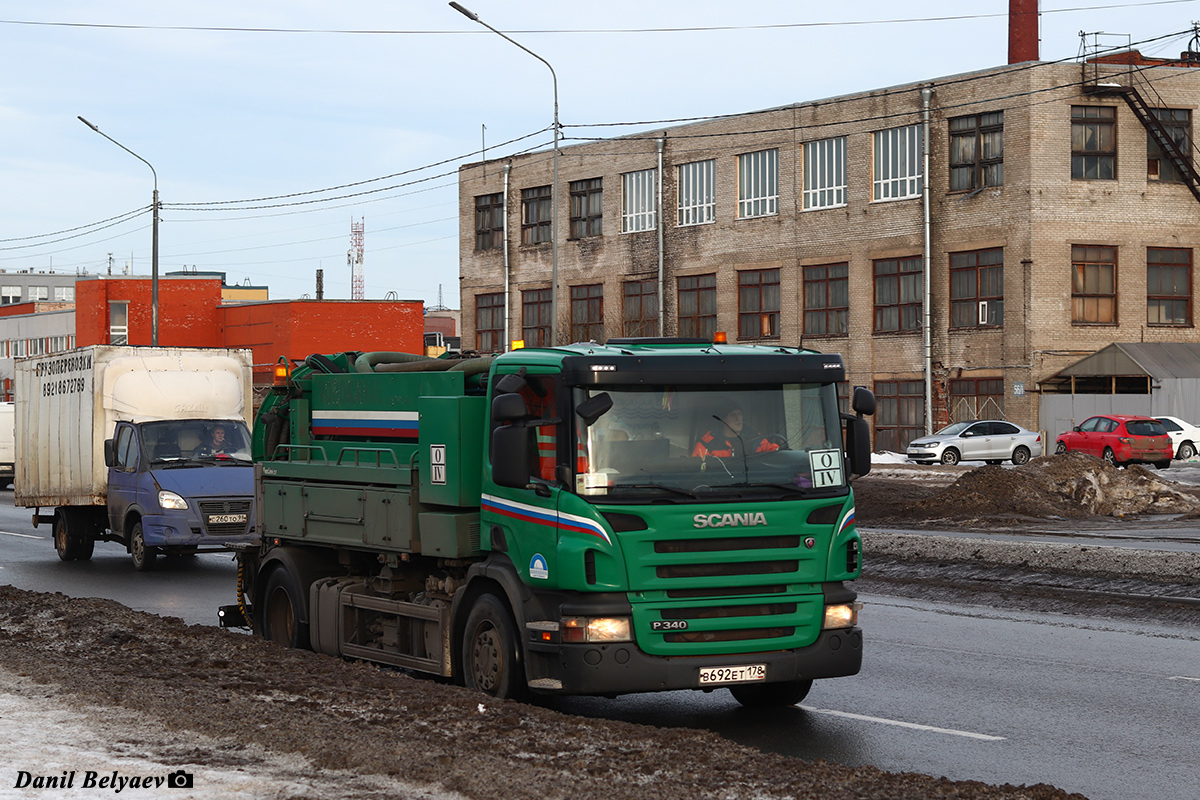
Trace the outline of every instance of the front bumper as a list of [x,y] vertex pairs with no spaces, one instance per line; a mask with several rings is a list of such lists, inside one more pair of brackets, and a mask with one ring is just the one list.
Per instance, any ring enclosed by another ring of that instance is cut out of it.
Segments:
[[186,514],[172,514],[170,515],[147,515],[142,518],[143,536],[146,545],[153,547],[221,547],[228,544],[253,543],[258,541],[258,536],[250,526],[243,533],[217,536],[206,534],[199,519],[194,519]]
[[790,650],[715,656],[652,656],[641,651],[634,642],[607,644],[549,644],[538,641],[532,631],[526,641],[527,671],[533,689],[547,693],[609,695],[628,693],[723,687],[709,685],[699,686],[699,669],[713,667],[765,664],[767,683],[847,676],[859,673],[862,659],[862,630],[855,628],[822,631],[813,645]]

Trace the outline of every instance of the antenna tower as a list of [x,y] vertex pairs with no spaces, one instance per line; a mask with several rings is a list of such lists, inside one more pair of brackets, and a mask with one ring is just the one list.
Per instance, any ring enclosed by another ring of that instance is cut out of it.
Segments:
[[348,253],[348,263],[352,271],[352,287],[351,300],[365,300],[364,254],[365,218],[360,218],[359,222],[355,223],[352,218],[351,229],[351,247]]

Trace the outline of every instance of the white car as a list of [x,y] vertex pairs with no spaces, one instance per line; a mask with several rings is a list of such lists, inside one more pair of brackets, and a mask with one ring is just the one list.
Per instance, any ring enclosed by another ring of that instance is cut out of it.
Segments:
[[953,466],[961,461],[984,461],[989,464],[999,464],[1003,461],[1010,461],[1015,465],[1022,465],[1043,454],[1043,445],[1040,434],[1009,422],[998,420],[984,420],[955,423],[930,436],[924,436],[912,441],[908,446],[906,454],[908,460],[924,464],[940,463]]
[[1200,446],[1200,428],[1176,417],[1168,416],[1156,416],[1155,419],[1159,420],[1165,427],[1175,449],[1175,458],[1182,460],[1190,459],[1195,456]]

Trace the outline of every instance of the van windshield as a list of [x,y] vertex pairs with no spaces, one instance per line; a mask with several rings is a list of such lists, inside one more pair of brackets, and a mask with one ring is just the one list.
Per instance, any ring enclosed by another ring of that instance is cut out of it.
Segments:
[[215,461],[232,461],[250,463],[249,433],[245,423],[239,420],[170,420],[144,423],[141,427],[143,447],[151,464]]
[[845,488],[848,476],[843,457],[842,433],[835,385],[806,383],[738,387],[625,386],[574,389],[575,408],[592,397],[608,394],[612,406],[593,421],[575,417],[576,444],[575,489],[581,495],[620,502],[684,497],[711,500],[716,493],[732,496],[791,496],[822,490],[839,490]]

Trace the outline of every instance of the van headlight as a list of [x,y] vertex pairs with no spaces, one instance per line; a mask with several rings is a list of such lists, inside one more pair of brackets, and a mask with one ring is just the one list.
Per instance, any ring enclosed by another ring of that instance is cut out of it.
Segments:
[[158,494],[158,503],[161,508],[167,510],[186,510],[188,507],[186,500],[177,493],[165,490],[160,490]]
[[825,607],[822,629],[838,629],[855,627],[858,623],[858,612],[862,607],[862,603],[850,603],[846,604],[829,605]]

